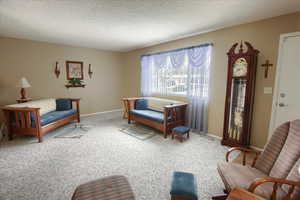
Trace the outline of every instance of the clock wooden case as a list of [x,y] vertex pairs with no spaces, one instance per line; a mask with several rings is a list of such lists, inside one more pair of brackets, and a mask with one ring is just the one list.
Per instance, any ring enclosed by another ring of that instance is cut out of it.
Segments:
[[247,49],[245,49],[242,41],[237,52],[236,53],[236,49],[239,43],[236,43],[232,46],[227,54],[228,56],[228,64],[227,85],[226,92],[225,109],[224,122],[223,137],[221,142],[223,145],[234,146],[248,146],[250,143],[251,126],[253,105],[254,100],[255,86],[255,82],[257,63],[257,59],[259,51],[253,48],[249,42],[244,42]]

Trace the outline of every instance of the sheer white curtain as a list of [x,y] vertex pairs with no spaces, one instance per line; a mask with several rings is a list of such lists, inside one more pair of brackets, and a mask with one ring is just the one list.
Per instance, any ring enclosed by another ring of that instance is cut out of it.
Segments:
[[141,57],[141,92],[143,96],[150,96],[154,94],[167,95],[183,96],[187,98],[189,102],[187,113],[188,120],[186,125],[198,132],[207,132],[207,110],[209,95],[209,75],[211,50],[212,45],[208,44],[199,46],[186,48],[167,52],[163,52],[149,55],[145,55]]
[[152,85],[153,81],[152,76],[152,69],[151,65],[152,61],[152,56],[142,56],[141,59],[141,92],[142,96],[151,96],[152,94]]
[[188,114],[188,126],[193,129],[197,132],[207,133],[208,125],[208,112],[209,90],[209,83],[210,65],[211,49],[211,45],[208,46],[196,47],[188,50],[189,65],[188,80],[188,84],[187,97],[189,102],[187,116]]

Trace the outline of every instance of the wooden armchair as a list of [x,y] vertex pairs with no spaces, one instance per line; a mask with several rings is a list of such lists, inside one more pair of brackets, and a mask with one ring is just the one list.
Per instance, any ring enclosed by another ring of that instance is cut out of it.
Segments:
[[[225,186],[224,195],[214,196],[213,199],[226,199],[228,195],[234,188],[239,187],[243,188],[264,198],[275,200],[279,199],[282,200],[300,200],[300,175],[297,170],[300,166],[300,120],[296,120],[294,121],[288,122],[278,127],[275,131],[262,153],[259,152],[252,149],[240,147],[230,148],[226,155],[226,163],[219,163],[218,167],[218,171]],[[237,150],[243,153],[242,165],[230,162],[229,162],[229,157],[232,152]],[[246,166],[246,156],[250,153],[255,154],[255,156],[251,166]]]
[[[128,122],[130,124],[132,120],[149,126],[158,130],[162,131],[165,138],[166,138],[171,129],[177,126],[186,124],[185,123],[185,115],[186,109],[188,104],[184,103],[178,103],[171,105],[167,105],[163,106],[162,111],[157,111],[149,109],[144,109],[146,110],[150,110],[145,116],[142,112],[139,113],[135,112],[137,100],[144,99],[142,98],[124,98],[123,101],[126,106],[125,107],[125,112],[127,112]],[[148,115],[150,111],[154,113],[156,115],[161,115],[161,116],[160,120],[152,119],[147,116]]]

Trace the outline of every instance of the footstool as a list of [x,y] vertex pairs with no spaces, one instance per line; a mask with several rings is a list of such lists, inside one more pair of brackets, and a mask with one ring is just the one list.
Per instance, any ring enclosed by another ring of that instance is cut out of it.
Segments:
[[178,136],[179,137],[181,142],[183,141],[183,137],[186,133],[188,139],[189,137],[189,133],[190,129],[188,127],[184,126],[178,126],[172,129],[172,139],[174,139],[174,136]]
[[72,197],[72,200],[134,200],[135,198],[133,192],[129,183],[126,177],[118,175],[114,175],[116,176],[111,176],[100,179],[83,184],[77,187]]
[[171,200],[198,200],[197,187],[197,182],[195,176],[191,173],[190,173],[175,171],[173,174],[172,182],[171,187],[170,196],[171,194]]

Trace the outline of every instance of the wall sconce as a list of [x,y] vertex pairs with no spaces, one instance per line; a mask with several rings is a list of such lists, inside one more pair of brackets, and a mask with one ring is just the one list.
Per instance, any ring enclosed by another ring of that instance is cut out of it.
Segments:
[[60,63],[56,62],[55,70],[55,74],[58,79],[60,74],[60,69],[59,64]]
[[92,78],[93,73],[92,69],[91,64],[89,64],[89,68],[88,73],[89,77]]

